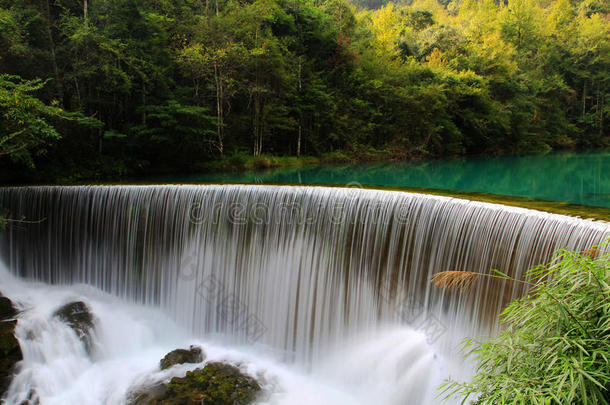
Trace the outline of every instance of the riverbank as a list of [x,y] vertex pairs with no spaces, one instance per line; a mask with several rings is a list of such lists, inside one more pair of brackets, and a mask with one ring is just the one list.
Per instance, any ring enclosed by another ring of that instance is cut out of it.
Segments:
[[444,196],[483,202],[513,206],[547,212],[557,214],[578,217],[585,219],[601,220],[606,222],[610,222],[610,209],[599,207],[595,207],[563,202],[550,201],[528,198],[494,194],[462,191],[450,190],[442,190],[423,188],[393,187],[376,186],[362,186],[365,188],[371,188],[387,190],[401,191],[428,194]]
[[315,156],[281,156],[266,154],[255,156],[248,154],[240,153],[196,165],[199,172],[233,172],[270,169],[277,168],[294,168],[318,165],[339,164],[351,164],[377,162],[414,161],[421,160],[425,158],[424,154],[397,150],[377,149],[369,147],[350,150],[340,150]]
[[81,184],[96,182],[117,182],[135,178],[147,178],[153,176],[187,176],[227,172],[232,173],[272,169],[309,167],[317,165],[352,164],[377,162],[416,161],[436,157],[402,150],[375,149],[371,147],[360,147],[349,150],[339,150],[315,156],[311,155],[303,156],[264,154],[257,156],[242,152],[224,156],[218,159],[188,163],[184,165],[169,166],[155,162],[123,162],[110,158],[102,158],[88,162],[87,167],[68,162],[60,167],[42,165],[36,168],[26,168],[14,166],[0,166],[0,186],[31,184],[56,184],[60,185]]

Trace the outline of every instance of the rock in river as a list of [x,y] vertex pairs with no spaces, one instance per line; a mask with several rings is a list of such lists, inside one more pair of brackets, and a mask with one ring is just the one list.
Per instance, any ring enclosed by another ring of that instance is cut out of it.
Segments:
[[15,336],[15,328],[17,321],[15,318],[18,312],[8,298],[0,295],[0,398],[4,395],[9,386],[14,373],[16,364],[23,359],[23,357],[19,343]]
[[91,354],[92,346],[92,333],[94,329],[94,318],[87,304],[81,301],[77,301],[65,305],[55,311],[54,316],[62,321],[72,328],[84,345],[87,353]]
[[160,366],[162,370],[164,370],[178,364],[191,363],[198,363],[202,362],[205,358],[205,354],[203,352],[201,347],[191,345],[189,350],[183,349],[177,349],[172,351],[165,356],[160,362]]

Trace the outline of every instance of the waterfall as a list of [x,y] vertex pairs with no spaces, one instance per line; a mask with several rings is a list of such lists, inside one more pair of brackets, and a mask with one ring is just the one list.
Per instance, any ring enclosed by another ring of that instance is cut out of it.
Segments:
[[0,206],[12,219],[24,218],[0,235],[0,256],[13,275],[58,285],[87,284],[128,301],[159,308],[197,336],[219,336],[228,341],[244,344],[263,344],[283,353],[286,359],[308,362],[326,356],[351,337],[397,324],[417,325],[433,343],[439,336],[459,330],[462,336],[494,332],[496,315],[508,301],[524,293],[522,286],[482,277],[469,293],[442,291],[430,285],[429,276],[444,270],[465,270],[487,273],[493,268],[520,279],[526,270],[551,258],[553,252],[561,248],[583,250],[602,243],[610,234],[609,224],[511,207],[414,193],[339,188],[235,185],[191,186],[143,186],[24,187],[0,189]]

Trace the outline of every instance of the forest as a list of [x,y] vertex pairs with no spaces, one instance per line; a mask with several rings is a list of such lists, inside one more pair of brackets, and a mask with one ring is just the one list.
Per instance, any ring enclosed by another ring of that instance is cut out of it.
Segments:
[[216,0],[0,0],[0,182],[61,182],[162,173],[183,173],[209,170],[218,160],[238,164],[246,158],[272,156],[334,160],[402,160],[441,156],[514,154],[566,149],[590,149],[610,147],[610,132],[605,121],[610,111],[610,8],[605,0],[419,0],[395,3],[376,0]]

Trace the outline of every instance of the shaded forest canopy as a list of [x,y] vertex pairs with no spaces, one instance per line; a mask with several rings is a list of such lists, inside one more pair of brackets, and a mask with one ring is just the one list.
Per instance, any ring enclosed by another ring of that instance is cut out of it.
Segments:
[[610,10],[604,0],[419,0],[397,4],[379,0],[358,0],[358,4],[333,0],[0,0],[0,180],[51,181],[55,179],[109,177],[141,173],[197,171],[211,160],[234,155],[261,155],[318,156],[335,153],[404,159],[421,156],[516,153],[555,149],[609,147],[610,139],[606,118],[610,110]]

